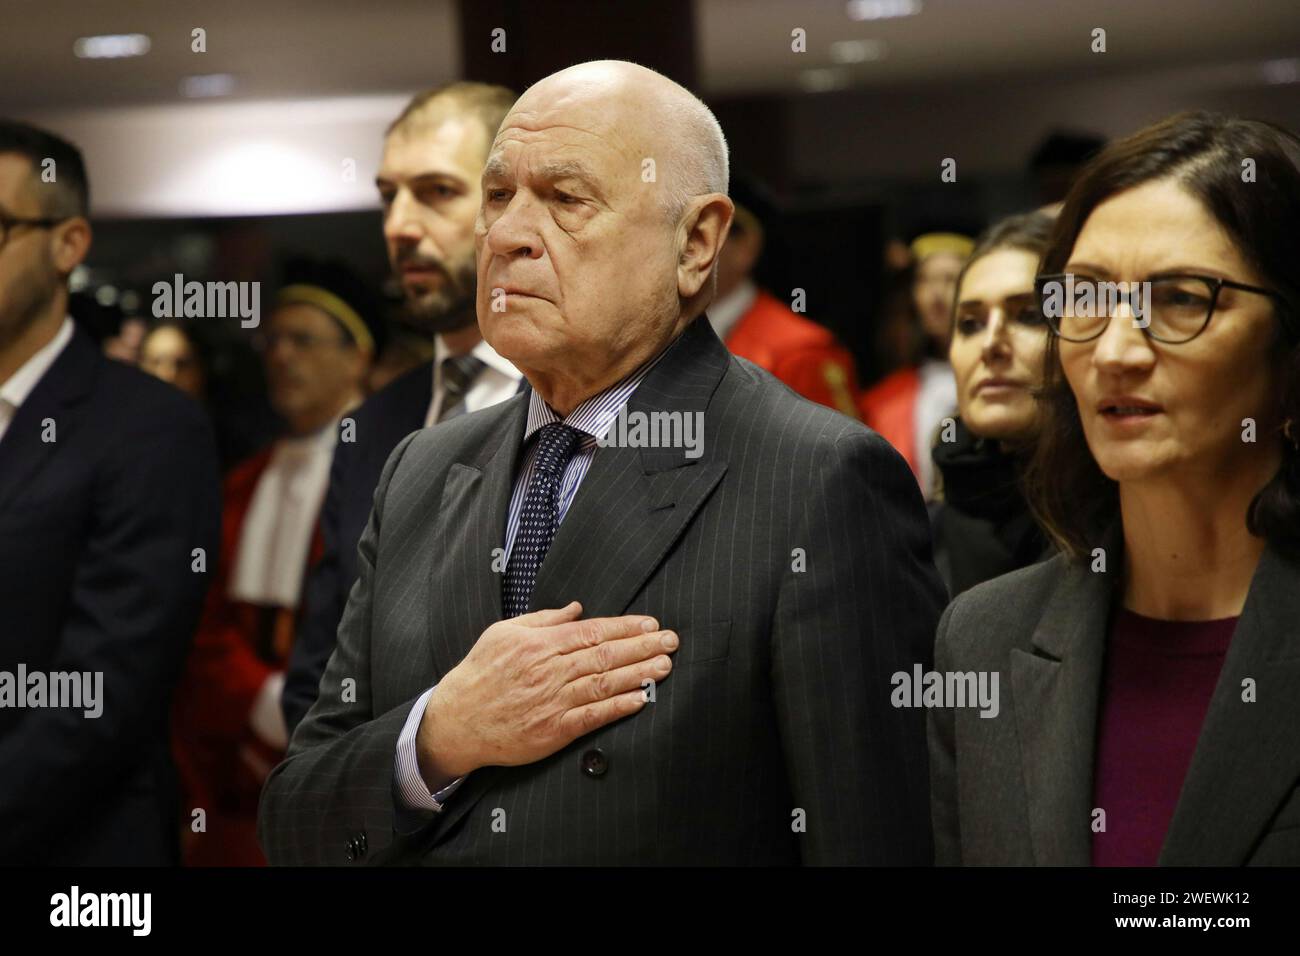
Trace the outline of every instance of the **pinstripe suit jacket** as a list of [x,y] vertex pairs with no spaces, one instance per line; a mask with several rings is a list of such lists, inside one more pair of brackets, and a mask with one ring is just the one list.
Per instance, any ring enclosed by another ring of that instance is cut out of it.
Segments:
[[928,864],[932,859],[923,714],[890,707],[891,674],[928,661],[944,591],[932,566],[925,510],[908,466],[883,440],[855,421],[804,400],[752,364],[730,356],[703,317],[690,325],[633,394],[628,411],[704,412],[703,455],[687,459],[684,448],[600,448],[539,572],[532,607],[558,607],[578,598],[587,616],[649,613],[681,635],[673,671],[641,712],[585,736],[536,764],[475,770],[432,820],[397,805],[392,783],[396,740],[416,697],[460,661],[485,628],[502,617],[501,574],[492,571],[493,549],[501,548],[528,406],[528,395],[408,436],[387,463],[359,549],[359,572],[318,697],[262,794],[259,835],[272,863],[577,864]]

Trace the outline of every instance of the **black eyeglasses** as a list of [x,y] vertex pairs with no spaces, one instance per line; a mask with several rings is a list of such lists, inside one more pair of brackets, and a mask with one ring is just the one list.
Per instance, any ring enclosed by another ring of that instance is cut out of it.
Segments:
[[[1272,290],[1211,276],[1191,274],[1165,274],[1140,282],[1114,282],[1065,273],[1038,275],[1035,280],[1035,290],[1042,313],[1054,333],[1063,340],[1075,343],[1087,342],[1102,336],[1121,301],[1128,303],[1135,325],[1152,339],[1167,344],[1184,344],[1204,332],[1213,315],[1221,290],[1227,288],[1263,295],[1285,304],[1280,294]],[[1291,336],[1298,333],[1284,308],[1278,313]]]
[[4,247],[8,240],[10,232],[14,227],[25,226],[40,228],[49,228],[65,221],[69,217],[45,217],[41,218],[23,217],[13,217],[0,210],[0,248]]

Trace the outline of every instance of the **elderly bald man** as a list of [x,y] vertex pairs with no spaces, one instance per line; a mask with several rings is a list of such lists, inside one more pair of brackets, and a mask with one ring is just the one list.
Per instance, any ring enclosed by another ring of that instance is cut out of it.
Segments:
[[359,570],[320,693],[263,793],[259,833],[272,863],[581,864],[926,864],[931,858],[923,713],[891,705],[892,675],[926,665],[944,593],[931,564],[924,506],[905,462],[858,422],[802,399],[752,364],[730,356],[703,316],[714,289],[714,268],[731,220],[725,138],[710,111],[684,88],[636,64],[599,60],[557,72],[526,91],[501,125],[485,168],[477,232],[478,318],[487,342],[522,370],[532,387],[506,403],[410,435],[388,459],[359,551]]

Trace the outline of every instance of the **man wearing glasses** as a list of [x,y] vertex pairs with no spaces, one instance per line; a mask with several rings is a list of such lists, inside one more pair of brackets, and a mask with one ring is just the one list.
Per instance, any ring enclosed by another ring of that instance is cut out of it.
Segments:
[[91,248],[87,180],[79,150],[44,130],[0,120],[0,768],[0,864],[91,865],[165,865],[175,859],[175,783],[165,736],[167,708],[194,629],[208,578],[205,561],[215,554],[219,517],[218,468],[212,432],[198,406],[172,387],[106,358],[68,316],[68,278]]

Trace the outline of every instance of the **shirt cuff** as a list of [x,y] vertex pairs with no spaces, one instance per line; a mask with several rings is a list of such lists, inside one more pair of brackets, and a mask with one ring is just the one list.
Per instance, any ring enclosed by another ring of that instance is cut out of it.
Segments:
[[436,793],[430,792],[419,771],[416,749],[416,739],[421,720],[430,697],[436,688],[436,684],[422,694],[416,701],[409,714],[397,741],[395,768],[395,780],[397,791],[406,808],[440,812],[445,802],[464,780],[463,776],[453,781]]
[[249,717],[249,724],[258,737],[269,747],[279,750],[287,749],[289,736],[281,705],[285,676],[284,671],[278,671],[269,675],[262,685],[254,701]]

